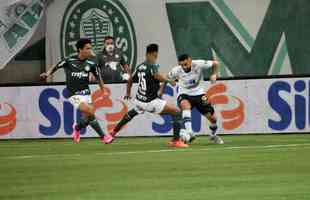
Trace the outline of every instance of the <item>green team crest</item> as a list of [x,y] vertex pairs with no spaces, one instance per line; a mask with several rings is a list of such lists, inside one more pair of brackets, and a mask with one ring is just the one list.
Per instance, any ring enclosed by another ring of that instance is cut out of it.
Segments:
[[113,36],[115,39],[115,45],[122,51],[125,61],[132,66],[135,66],[136,62],[137,47],[136,42],[135,31],[131,19],[124,6],[117,0],[72,0],[67,7],[62,22],[60,42],[61,50],[61,57],[64,58],[76,55],[75,43],[79,38],[84,37],[92,39],[93,49],[96,53],[103,48],[103,41],[105,36]]

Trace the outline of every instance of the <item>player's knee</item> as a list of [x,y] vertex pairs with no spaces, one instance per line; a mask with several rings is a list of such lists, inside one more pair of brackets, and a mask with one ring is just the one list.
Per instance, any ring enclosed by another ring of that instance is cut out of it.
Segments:
[[125,118],[129,121],[135,117],[137,114],[138,116],[138,112],[135,110],[133,109],[129,111],[125,116]]
[[212,117],[210,120],[211,123],[216,123],[217,121],[216,117]]
[[94,107],[90,107],[88,108],[87,108],[86,112],[87,112],[89,116],[94,116],[95,114],[95,108]]
[[211,123],[216,123],[217,121],[217,120],[216,116],[214,112],[209,112],[206,116]]
[[91,107],[89,108],[88,108],[84,110],[84,114],[88,117],[96,116],[95,115],[95,109]]
[[215,131],[219,128],[218,127],[215,123],[215,125],[210,125],[209,128],[210,130]]
[[89,121],[91,121],[95,120],[95,115],[89,115],[88,118]]

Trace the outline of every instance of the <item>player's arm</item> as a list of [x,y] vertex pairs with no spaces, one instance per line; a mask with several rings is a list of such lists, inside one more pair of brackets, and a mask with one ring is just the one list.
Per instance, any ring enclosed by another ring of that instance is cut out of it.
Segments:
[[58,63],[58,64],[50,68],[48,71],[41,74],[40,73],[40,77],[43,79],[46,79],[56,72],[58,69],[62,68],[67,64],[65,60]]
[[98,83],[101,90],[104,90],[104,82],[100,74],[99,77]]
[[123,98],[126,99],[131,99],[131,91],[133,83],[133,79],[131,75],[127,82],[126,93],[125,97]]
[[158,95],[159,93],[159,97],[162,97],[164,93],[164,90],[166,86],[168,83],[172,86],[174,86],[172,87],[176,86],[176,82],[172,80],[167,81],[163,82],[160,84],[159,92]]
[[193,64],[194,63],[199,67],[203,69],[213,68],[212,69],[212,73],[210,77],[211,84],[212,83],[213,83],[217,80],[217,76],[219,71],[219,66],[220,66],[218,61],[214,60],[193,60]]
[[154,75],[154,78],[161,82],[167,84],[168,82],[171,86],[175,86],[176,85],[176,81],[174,80],[169,79],[167,76],[163,75],[158,72],[157,71]]
[[169,82],[170,81],[171,83],[171,81],[174,82],[170,85],[175,86],[176,84],[176,82],[178,78],[178,71],[176,67],[175,67],[167,74],[167,78],[169,81],[166,81],[162,83],[159,91],[159,96],[161,97],[163,95],[164,91],[164,89]]
[[176,67],[175,67],[163,78],[167,79],[163,82],[163,87],[164,89],[168,82],[169,83],[170,83],[171,86],[176,86],[176,82],[178,78],[178,71]]
[[128,63],[127,64],[122,56],[120,62],[120,63],[123,74],[122,75],[123,80],[124,80],[128,81],[130,77],[131,69]]
[[163,96],[165,87],[166,87],[166,83],[165,82],[161,84],[159,89],[159,93],[158,94],[160,98]]
[[129,73],[129,79],[127,81],[126,92],[126,96],[125,94],[124,99],[128,100],[131,99],[131,91],[134,79],[137,78],[136,75],[136,71],[135,69],[133,73]]
[[99,82],[100,89],[103,90],[104,90],[104,83],[101,79]]
[[211,84],[212,83],[214,83],[217,79],[219,71],[219,69],[220,65],[218,61],[214,60],[212,62],[212,73],[210,77]]
[[152,66],[151,71],[154,78],[158,80],[158,81],[162,83],[166,82],[172,85],[173,86],[177,85],[176,84],[175,81],[169,79],[166,75],[161,75],[163,74],[159,73],[159,65],[157,64],[153,65]]
[[92,71],[91,72],[93,76],[98,82],[98,84],[101,90],[104,90],[104,83],[102,75],[102,72],[100,66],[96,65],[97,66],[94,66]]

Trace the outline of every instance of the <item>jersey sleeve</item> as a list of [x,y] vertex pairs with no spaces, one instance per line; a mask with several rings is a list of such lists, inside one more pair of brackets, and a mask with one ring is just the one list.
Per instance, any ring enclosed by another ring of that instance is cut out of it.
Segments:
[[178,71],[177,67],[176,67],[172,68],[172,69],[168,74],[168,78],[172,80],[176,80],[178,76]]
[[56,70],[62,68],[64,68],[68,66],[68,61],[69,60],[65,59],[61,61],[56,64]]
[[197,67],[205,69],[211,68],[213,65],[213,61],[211,60],[194,60],[191,62],[197,66]]

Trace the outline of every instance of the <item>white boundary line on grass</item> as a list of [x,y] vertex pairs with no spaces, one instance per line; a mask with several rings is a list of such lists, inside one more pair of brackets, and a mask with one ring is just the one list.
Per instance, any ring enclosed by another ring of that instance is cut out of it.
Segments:
[[[252,146],[238,146],[211,148],[205,148],[195,149],[191,148],[177,149],[165,149],[155,150],[135,151],[113,152],[95,152],[93,155],[107,156],[122,155],[143,154],[148,153],[155,153],[176,152],[198,152],[202,151],[219,150],[219,151],[224,150],[230,150],[251,149],[273,149],[285,147],[295,147],[306,146],[310,146],[310,143],[302,143],[300,144],[290,144],[274,145]],[[23,159],[42,158],[46,158],[73,157],[79,157],[83,155],[84,154],[48,154],[44,155],[29,155],[13,156],[9,156],[0,158],[0,160],[3,159]]]

